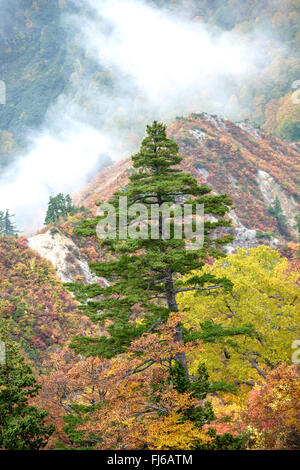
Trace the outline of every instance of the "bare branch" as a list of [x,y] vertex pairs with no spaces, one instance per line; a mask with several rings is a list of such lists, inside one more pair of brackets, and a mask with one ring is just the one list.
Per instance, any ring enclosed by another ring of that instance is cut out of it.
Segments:
[[218,289],[224,287],[223,285],[219,285],[215,286],[201,287],[194,286],[196,287],[187,288],[175,291],[175,293],[179,293],[188,291],[199,290],[209,290]]

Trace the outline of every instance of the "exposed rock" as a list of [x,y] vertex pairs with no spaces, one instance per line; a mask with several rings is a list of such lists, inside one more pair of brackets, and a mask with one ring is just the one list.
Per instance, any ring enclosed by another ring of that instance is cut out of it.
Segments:
[[[263,240],[257,237],[257,231],[253,229],[249,229],[244,226],[237,215],[234,210],[230,210],[228,216],[232,221],[234,226],[234,233],[233,231],[234,238],[233,242],[227,245],[226,252],[229,254],[235,253],[238,247],[247,249],[259,246]],[[278,238],[272,237],[266,238],[263,241],[264,244],[271,246],[271,248],[276,248],[279,242]]]
[[87,261],[82,258],[78,248],[72,240],[59,232],[53,233],[49,230],[46,233],[33,236],[28,239],[28,243],[30,248],[38,252],[40,256],[46,259],[52,263],[56,269],[58,275],[63,282],[73,282],[77,276],[83,277],[86,283],[90,283],[97,282],[99,279],[91,274]]
[[204,142],[204,141],[206,137],[206,133],[202,131],[195,129],[191,130],[190,129],[190,134],[196,138],[200,143]]
[[[234,231],[234,240],[232,243],[228,244],[225,251],[229,254],[236,252],[237,248],[245,248],[245,249],[257,247],[262,243],[261,239],[257,238],[257,230],[248,229],[245,227],[236,227]],[[264,240],[264,244],[268,245],[272,248],[276,248],[279,242],[279,240],[273,237],[269,239]]]
[[228,214],[228,216],[232,221],[234,225],[235,226],[241,228],[245,228],[245,227],[241,222],[239,218],[234,210],[235,209],[231,209]]
[[261,137],[259,130],[252,127],[249,123],[245,122],[237,123],[237,125],[243,130],[247,132],[253,137],[256,139],[262,138]]
[[211,122],[216,128],[224,131],[227,129],[225,124],[224,119],[222,116],[217,116],[211,115],[207,113],[203,113],[203,115],[202,115],[205,120]]

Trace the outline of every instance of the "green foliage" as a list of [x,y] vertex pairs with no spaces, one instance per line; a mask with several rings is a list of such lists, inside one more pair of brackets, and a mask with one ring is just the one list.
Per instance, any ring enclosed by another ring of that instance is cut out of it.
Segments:
[[259,238],[265,238],[270,239],[275,236],[275,233],[274,232],[270,232],[270,233],[258,230],[256,233],[256,237]]
[[294,227],[295,229],[296,231],[297,229],[299,236],[300,234],[300,213],[296,215],[295,219],[296,223]]
[[205,320],[207,321],[199,323],[200,331],[190,331],[183,328],[184,334],[184,338],[186,342],[194,340],[199,339],[207,343],[215,343],[219,342],[221,338],[227,338],[232,336],[247,335],[253,335],[254,331],[251,324],[245,325],[238,327],[225,327],[210,320]]
[[290,140],[292,142],[299,142],[300,140],[300,123],[299,121],[297,122],[286,122],[278,129],[278,133],[282,138]]
[[68,214],[73,215],[80,211],[82,208],[76,208],[72,203],[70,195],[64,196],[61,192],[57,196],[53,197],[50,196],[50,200],[49,200],[47,212],[45,220],[44,225],[48,225],[52,223],[56,225],[61,217],[66,217]]
[[29,400],[37,395],[40,387],[37,384],[30,367],[21,355],[17,344],[10,340],[2,326],[0,332],[0,340],[6,343],[6,365],[0,365],[0,448],[8,450],[37,450],[45,447],[49,438],[54,430],[54,426],[45,426],[45,419],[48,413],[39,410],[35,407],[29,405]]
[[279,199],[277,196],[272,207],[271,205],[268,210],[270,214],[271,215],[276,219],[278,228],[280,234],[288,238],[289,238],[290,235],[289,230],[287,224],[286,217],[283,213]]

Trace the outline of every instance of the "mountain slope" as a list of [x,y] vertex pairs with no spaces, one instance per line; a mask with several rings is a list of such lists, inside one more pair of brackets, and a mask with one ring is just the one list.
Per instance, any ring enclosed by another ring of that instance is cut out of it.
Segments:
[[[260,130],[252,128],[247,122],[238,124],[220,117],[204,113],[191,115],[186,118],[178,118],[169,128],[169,136],[178,143],[183,160],[181,165],[183,170],[192,174],[198,181],[211,187],[215,192],[228,194],[233,200],[235,208],[231,215],[236,226],[240,228],[254,229],[263,232],[276,232],[278,236],[287,238],[296,239],[295,224],[295,218],[298,208],[298,200],[297,189],[299,182],[297,175],[297,170],[300,159],[300,149],[298,145],[285,142]],[[93,179],[74,199],[76,203],[94,209],[96,201],[109,199],[118,188],[123,187],[127,184],[129,175],[132,171],[129,158],[99,172]],[[277,197],[286,220],[287,233],[280,233],[276,217],[270,214],[270,208],[275,202]]]

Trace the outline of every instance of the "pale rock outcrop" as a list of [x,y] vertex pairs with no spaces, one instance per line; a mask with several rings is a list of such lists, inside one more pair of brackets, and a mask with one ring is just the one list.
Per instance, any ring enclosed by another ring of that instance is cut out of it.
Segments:
[[199,175],[203,176],[206,181],[209,176],[209,172],[204,168],[197,168],[197,171]]
[[206,113],[203,113],[203,118],[207,121],[211,122],[217,129],[220,129],[224,131],[227,131],[227,128],[225,122],[224,122],[225,120],[223,116],[217,116]]
[[58,277],[64,282],[73,282],[76,277],[79,276],[83,277],[86,283],[98,282],[98,278],[91,274],[87,261],[81,256],[78,248],[74,242],[59,231],[52,233],[49,229],[46,233],[33,236],[28,239],[28,243],[30,248],[38,252],[40,256],[51,262],[56,269]]
[[[259,246],[262,242],[257,236],[257,230],[246,228],[242,223],[234,210],[229,210],[228,216],[232,221],[234,228],[234,239],[231,243],[226,246],[226,253],[231,254],[237,252],[237,248],[246,248],[244,249],[253,248]],[[264,240],[264,244],[268,245],[272,248],[276,248],[279,242],[278,238],[272,237],[269,239]]]

